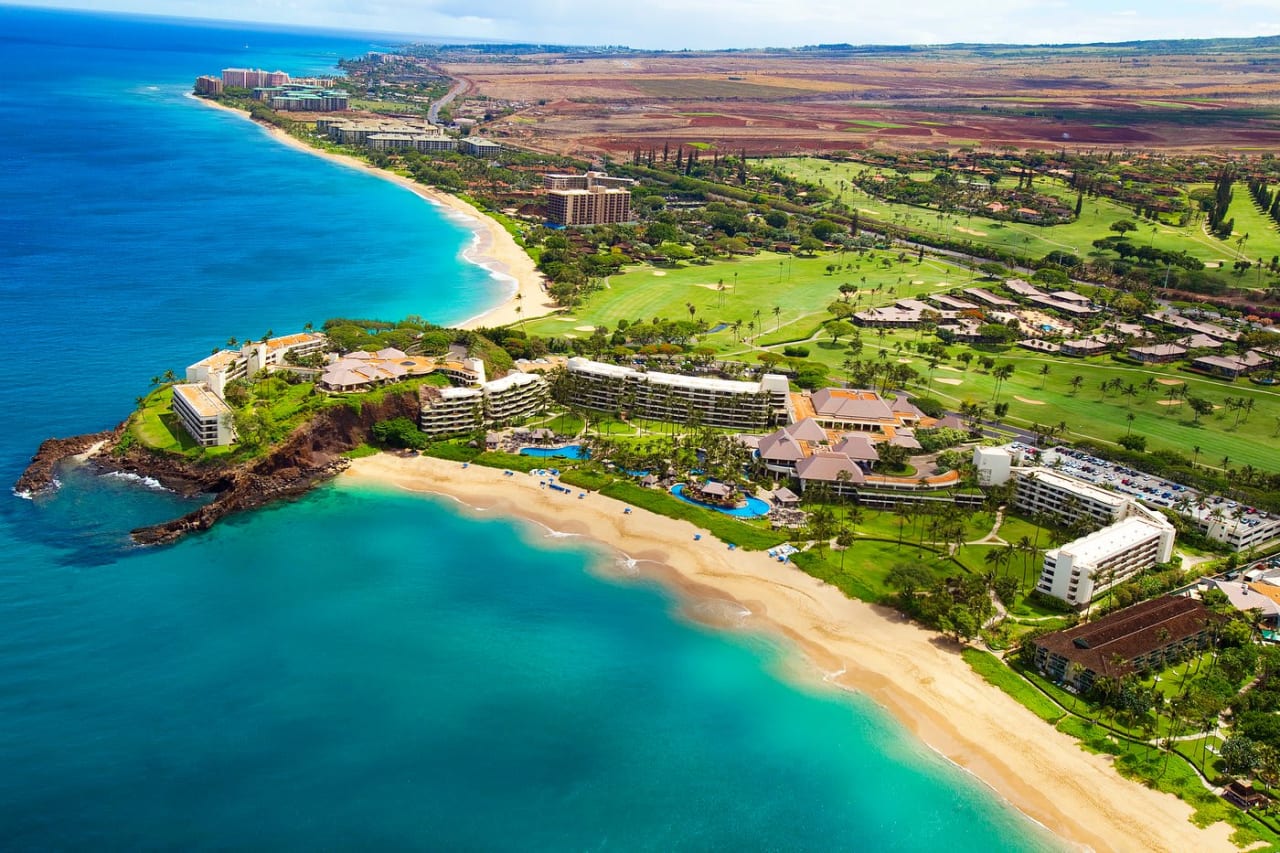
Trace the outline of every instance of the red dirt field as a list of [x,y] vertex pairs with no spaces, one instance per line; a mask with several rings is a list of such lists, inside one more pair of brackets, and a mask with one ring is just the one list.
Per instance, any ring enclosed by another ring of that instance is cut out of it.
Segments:
[[471,82],[477,93],[515,107],[515,113],[486,126],[486,134],[527,147],[560,153],[628,155],[635,150],[698,142],[724,151],[764,155],[864,149],[983,147],[1246,151],[1280,148],[1280,49],[1263,46],[1255,53],[1228,54],[1208,52],[1163,55],[1124,48],[917,50],[843,56],[751,53],[593,56],[489,56],[485,62],[441,63],[445,73]]

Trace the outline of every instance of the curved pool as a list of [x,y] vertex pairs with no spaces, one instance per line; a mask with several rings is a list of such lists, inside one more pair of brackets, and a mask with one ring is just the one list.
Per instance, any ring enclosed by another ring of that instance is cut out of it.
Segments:
[[590,458],[590,451],[577,444],[556,448],[524,447],[519,450],[519,454],[539,458],[554,458],[585,459]]
[[723,514],[741,518],[757,518],[767,515],[770,510],[770,506],[766,501],[753,497],[746,497],[747,506],[739,508],[730,509],[717,506],[693,499],[684,494],[684,484],[677,484],[671,488],[671,493],[679,499],[690,504],[714,510]]

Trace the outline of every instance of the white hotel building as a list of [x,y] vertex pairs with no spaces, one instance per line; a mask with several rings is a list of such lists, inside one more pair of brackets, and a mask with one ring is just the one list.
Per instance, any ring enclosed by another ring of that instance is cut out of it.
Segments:
[[496,380],[483,383],[477,387],[423,387],[420,392],[419,429],[428,435],[437,436],[465,433],[487,426],[507,423],[536,414],[546,408],[549,398],[549,390],[545,379],[540,374],[515,372]]
[[187,383],[174,385],[172,408],[183,426],[196,442],[202,446],[223,446],[231,444],[236,439],[232,423],[232,411],[222,398],[216,394],[205,383]]
[[716,378],[634,370],[630,367],[608,364],[576,357],[568,360],[566,390],[569,403],[598,411],[616,412],[624,408],[636,416],[664,421],[684,421],[692,415],[708,426],[746,430],[760,429],[771,423],[789,422],[790,395],[787,377],[766,373],[756,382],[725,380]]
[[1099,594],[1139,572],[1171,559],[1175,533],[1173,526],[1159,514],[1138,509],[1136,504],[1130,504],[1137,511],[1116,523],[1059,547],[1045,552],[1042,571],[1037,590],[1077,606],[1083,606]]

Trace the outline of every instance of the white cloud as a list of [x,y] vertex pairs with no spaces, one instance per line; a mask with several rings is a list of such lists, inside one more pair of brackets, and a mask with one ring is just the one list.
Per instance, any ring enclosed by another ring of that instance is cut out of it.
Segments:
[[[1122,11],[1113,10],[1107,0],[984,0],[979,4],[940,0],[916,0],[908,8],[876,0],[649,0],[635,4],[594,0],[245,0],[226,0],[217,6],[190,0],[71,0],[80,7],[206,18],[211,13],[230,20],[257,21],[410,35],[571,44],[616,44],[663,49],[786,46],[821,43],[927,44],[957,42],[1048,43],[1165,38],[1266,35],[1274,32],[1280,0],[1138,0]],[[26,0],[55,8],[68,5],[64,0]]]

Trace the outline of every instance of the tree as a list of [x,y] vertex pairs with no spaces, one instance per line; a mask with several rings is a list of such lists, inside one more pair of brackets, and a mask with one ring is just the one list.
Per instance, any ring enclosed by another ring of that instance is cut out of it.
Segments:
[[1119,220],[1109,226],[1110,230],[1122,236],[1127,233],[1138,230],[1138,226],[1130,220]]
[[1189,396],[1186,401],[1193,411],[1193,422],[1198,424],[1202,416],[1210,414],[1214,411],[1214,404],[1207,399],[1193,396]]
[[917,592],[930,586],[933,580],[933,575],[927,567],[920,563],[899,563],[889,570],[885,579],[886,585],[898,591],[900,601],[905,609],[909,609],[915,600]]
[[1258,761],[1258,753],[1257,746],[1254,741],[1246,737],[1237,735],[1227,739],[1223,744],[1219,754],[1223,761],[1227,772],[1238,775],[1246,775],[1252,772]]

